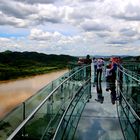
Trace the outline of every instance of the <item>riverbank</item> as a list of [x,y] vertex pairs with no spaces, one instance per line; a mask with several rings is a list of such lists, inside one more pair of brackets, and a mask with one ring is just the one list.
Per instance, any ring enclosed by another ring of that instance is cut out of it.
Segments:
[[38,73],[31,74],[27,75],[23,75],[13,78],[5,80],[1,80],[0,78],[0,84],[5,83],[6,83],[18,80],[22,80],[34,77],[36,76],[49,74],[55,72],[60,71],[64,71],[62,70],[66,71],[64,70],[68,71],[68,68],[54,68],[56,69],[51,69],[48,71],[46,71]]
[[11,67],[13,68],[6,68],[6,66],[0,74],[0,81],[10,80],[19,79],[17,78],[22,78],[30,76],[40,75],[41,74],[45,74],[56,71],[64,69],[66,69],[66,67],[44,67],[46,66],[42,67],[32,66],[33,67],[23,68],[25,69],[21,68],[17,68]]
[[16,52],[6,51],[0,53],[0,80],[7,80],[16,79],[20,77],[24,77],[29,76],[41,74],[48,73],[53,71],[67,68],[68,62],[78,61],[77,60],[77,58],[72,56],[64,55],[56,55],[52,54],[48,55],[42,53],[32,52]]
[[1,81],[0,88],[0,118],[1,118],[18,105],[33,95],[39,90],[52,81],[56,79],[68,71],[66,68],[65,70],[61,70],[44,74],[33,76],[22,78],[21,78],[14,80],[10,80],[2,82]]

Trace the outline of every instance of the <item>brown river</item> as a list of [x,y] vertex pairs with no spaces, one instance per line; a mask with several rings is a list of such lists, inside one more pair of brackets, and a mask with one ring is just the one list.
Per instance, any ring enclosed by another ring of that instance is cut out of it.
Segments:
[[49,83],[54,80],[68,71],[69,70],[63,70],[55,72],[54,72],[47,74],[40,75],[34,76],[27,78],[25,78],[14,80],[2,82],[0,82],[0,118],[1,118],[14,108],[19,104],[24,101],[28,98],[34,94],[40,89]]

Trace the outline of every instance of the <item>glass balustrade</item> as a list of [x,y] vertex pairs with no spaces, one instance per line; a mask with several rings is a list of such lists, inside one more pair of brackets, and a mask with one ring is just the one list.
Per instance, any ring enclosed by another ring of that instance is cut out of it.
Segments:
[[[51,137],[54,133],[61,118],[66,108],[79,89],[82,87],[86,80],[90,78],[90,66],[87,66],[83,67],[78,67],[67,73],[61,77],[56,80],[52,82],[42,89],[36,94],[30,98],[25,102],[14,110],[8,115],[4,118],[0,125],[4,128],[0,130],[0,134],[1,133],[5,134],[5,138],[6,138],[21,124],[22,124],[23,120],[27,121],[24,126],[25,127],[21,127],[21,129],[14,137],[14,139],[21,139],[25,138],[32,139],[36,138],[37,139],[43,138],[45,136]],[[7,130],[6,132],[7,128],[9,128],[8,131]]]
[[66,139],[69,140],[73,139],[75,132],[76,129],[82,112],[87,101],[89,100],[91,91],[90,92],[91,88],[91,82],[90,83],[89,79],[77,93],[73,100],[71,102],[67,110],[66,111],[64,116],[60,122],[58,126],[58,128],[53,139],[58,140]]
[[127,72],[129,71],[130,75],[132,75],[138,79],[140,80],[140,62],[132,61],[128,62],[124,62],[123,64],[124,68],[128,71]]
[[[11,138],[19,140],[20,139],[32,139],[51,140],[49,139],[57,140],[64,139],[71,140],[74,135],[82,112],[84,108],[86,103],[90,97],[91,89],[91,66],[82,66],[75,67],[71,66],[72,69],[67,73],[49,84],[34,95],[25,102],[16,108],[0,122],[0,134],[4,134],[0,138],[6,139],[9,136],[8,140],[12,139]],[[123,133],[126,140],[139,140],[140,138],[140,92],[140,78],[139,73],[135,73],[136,69],[138,70],[140,66],[131,66],[128,62],[128,65],[125,64],[124,67],[118,65],[117,76],[117,83],[116,81],[117,89],[117,106],[118,114]]]
[[8,137],[17,127],[33,110],[36,107],[41,103],[43,99],[45,99],[46,96],[49,95],[50,92],[55,88],[63,81],[69,76],[69,73],[67,73],[57,79],[53,81],[46,86],[40,90],[34,95],[24,102],[18,106],[3,118],[0,122],[0,139],[2,139]]
[[125,69],[125,68],[122,67],[118,69],[118,78],[117,76],[118,82],[118,91],[120,99],[118,105],[118,110],[120,121],[124,135],[126,139],[127,140],[136,140],[140,139],[140,117],[139,119],[140,115],[140,83],[139,78],[136,77],[137,74],[134,74],[134,72],[130,72],[130,71]]

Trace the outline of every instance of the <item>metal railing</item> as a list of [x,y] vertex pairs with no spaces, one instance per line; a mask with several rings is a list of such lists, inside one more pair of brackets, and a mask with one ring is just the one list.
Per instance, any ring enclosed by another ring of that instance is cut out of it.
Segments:
[[136,75],[139,75],[140,77],[140,62],[138,61],[127,61],[123,62],[123,67],[130,71],[132,73]]
[[[90,80],[92,79],[88,79],[80,89],[75,96],[71,101],[69,105],[65,111],[57,127],[56,131],[54,135],[53,140],[70,139],[70,140],[73,139],[74,134],[76,129],[82,112],[86,103],[91,96],[90,89],[91,91],[91,84]],[[69,110],[73,110],[71,112],[71,114]],[[72,131],[69,130],[73,129],[72,130]]]
[[48,133],[44,135],[50,136],[48,135],[52,136],[66,108],[76,93],[82,86],[85,82],[86,80],[90,78],[90,66],[86,66],[76,70],[75,72],[73,71],[69,73],[71,75],[68,77],[63,81],[55,88],[51,91],[48,95],[26,118],[13,132],[8,138],[8,140],[14,139],[27,138],[41,138],[45,131],[46,132]]
[[0,121],[0,139],[7,139],[8,136],[22,123],[24,119],[28,117],[31,112],[43,101],[46,97],[52,91],[69,76],[70,73],[68,72],[63,75],[55,80],[51,82],[46,86],[41,89],[35,94],[28,99],[24,102],[15,108],[3,118]]
[[[39,93],[33,97],[23,104],[21,108],[16,108],[20,113],[21,119],[17,128],[13,127],[13,132],[8,135],[8,140],[15,139],[34,139],[34,138],[43,140],[44,139],[51,139],[55,140],[66,139],[71,139],[74,134],[82,111],[85,105],[87,100],[90,96],[89,97],[90,89],[90,85],[91,71],[90,66],[85,66],[81,67],[76,67],[64,76],[60,78],[60,79],[56,81],[51,83],[49,87],[46,87],[39,91]],[[117,106],[118,114],[124,136],[126,140],[139,140],[140,138],[140,80],[139,75],[127,69],[122,66],[118,66],[117,75],[117,91],[119,99],[117,102]],[[40,98],[39,102],[33,104],[34,99],[37,99]],[[13,114],[13,118],[12,123],[16,119]],[[29,111],[24,110],[23,108],[29,108]]]
[[140,82],[139,78],[137,78],[138,75],[133,72],[132,72],[129,70],[128,70],[122,66],[120,66],[118,67],[117,76],[117,91],[119,98],[119,102],[117,102],[117,104],[118,114],[122,129],[124,136],[126,140],[139,140],[140,138],[140,93]]

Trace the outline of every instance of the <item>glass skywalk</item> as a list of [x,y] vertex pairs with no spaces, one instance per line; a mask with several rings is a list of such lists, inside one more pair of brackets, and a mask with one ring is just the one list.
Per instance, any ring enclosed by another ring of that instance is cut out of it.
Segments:
[[[17,140],[21,139],[26,140],[66,140],[140,140],[140,95],[140,87],[139,74],[132,72],[125,64],[125,68],[119,66],[117,72],[117,78],[116,83],[111,83],[111,87],[112,93],[106,89],[107,84],[103,78],[102,82],[94,82],[94,69],[91,70],[91,66],[74,67],[73,69],[61,77],[54,81],[39,91],[36,95],[29,99],[14,110],[0,122],[0,139],[3,140],[7,139],[9,140],[13,139]],[[135,69],[136,72],[136,66]]]
[[[116,104],[112,104],[111,94],[110,93],[106,91],[106,83],[104,82],[99,82],[101,83],[96,83],[95,87],[92,87],[91,91],[92,95],[92,97],[88,103],[86,105],[81,117],[78,127],[76,132],[75,139],[82,140],[124,140],[122,131],[121,130],[121,126],[120,126],[118,117],[117,113]],[[103,101],[101,102],[100,102],[97,100],[98,96],[99,93],[103,97]],[[98,89],[99,88],[101,89]]]

